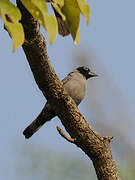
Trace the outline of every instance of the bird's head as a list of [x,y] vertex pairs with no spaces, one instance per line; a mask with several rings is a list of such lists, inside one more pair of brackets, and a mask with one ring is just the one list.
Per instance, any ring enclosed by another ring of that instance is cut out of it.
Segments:
[[86,79],[90,79],[88,78],[99,76],[97,74],[91,71],[90,70],[88,67],[82,66],[83,67],[78,67],[77,69]]

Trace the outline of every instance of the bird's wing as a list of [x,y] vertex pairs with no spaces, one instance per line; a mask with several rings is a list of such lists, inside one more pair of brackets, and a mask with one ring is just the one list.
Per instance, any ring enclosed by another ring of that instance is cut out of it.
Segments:
[[71,81],[71,75],[69,74],[62,80],[63,85],[66,84],[70,79]]

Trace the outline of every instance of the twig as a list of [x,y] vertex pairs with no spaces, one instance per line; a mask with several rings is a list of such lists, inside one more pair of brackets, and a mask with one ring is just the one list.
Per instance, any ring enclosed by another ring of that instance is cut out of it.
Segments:
[[73,143],[75,142],[75,139],[72,138],[67,136],[62,129],[58,126],[57,127],[56,126],[57,130],[62,137],[68,141],[68,142]]

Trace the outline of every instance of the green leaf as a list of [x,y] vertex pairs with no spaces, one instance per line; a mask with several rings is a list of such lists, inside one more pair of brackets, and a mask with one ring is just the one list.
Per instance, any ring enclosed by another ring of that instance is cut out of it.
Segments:
[[74,40],[75,45],[79,45],[80,43],[80,30],[78,28],[75,39]]
[[24,33],[23,28],[21,24],[21,23],[17,22],[21,19],[21,14],[18,8],[12,4],[9,0],[1,0],[0,3],[0,15],[3,21],[5,26],[11,37],[13,41],[13,51],[16,51],[17,48],[21,46],[24,42]]
[[[80,40],[80,33],[79,29],[80,19],[80,15],[81,13],[84,17],[87,25],[89,24],[90,12],[90,8],[86,0],[53,0],[53,2],[50,0],[50,1],[57,12],[62,18],[65,22],[66,27],[71,34],[74,40],[75,45],[76,44],[79,44]],[[65,20],[63,16],[63,14],[65,16]]]
[[[64,0],[54,0],[52,1],[60,7],[58,8],[62,8],[64,5]],[[51,0],[50,2],[52,2]]]
[[74,40],[75,45],[76,44],[79,44],[80,38],[79,26],[80,22],[80,10],[78,4],[76,0],[64,0],[64,6],[62,7],[62,11],[65,16],[66,16],[66,20],[65,21],[66,25],[68,28],[68,29],[70,32]]
[[86,21],[87,26],[89,24],[90,14],[90,7],[88,3],[86,3],[86,0],[77,0],[79,8],[80,8],[80,10]]
[[8,15],[12,20],[13,22],[17,22],[16,21],[21,19],[21,14],[19,9],[15,6],[8,0],[0,0],[0,11],[3,11],[4,14],[8,14]]
[[56,39],[58,30],[56,18],[53,16],[49,14],[48,15],[47,7],[45,1],[46,0],[21,0],[21,1],[23,4],[32,15],[33,17],[39,21],[39,23],[41,23],[46,30],[48,34],[49,38],[50,44],[54,43],[54,42]]
[[61,15],[61,16],[63,20],[64,22],[66,18],[65,17],[61,10],[61,8],[62,8],[64,4],[64,0],[53,0],[55,1],[51,1],[52,6],[53,6],[59,15]]
[[48,32],[49,40],[50,40],[50,44],[53,44],[56,39],[58,32],[58,27],[56,19],[54,16],[50,15],[47,13],[44,14],[45,22],[45,26],[43,27],[46,27],[46,31]]

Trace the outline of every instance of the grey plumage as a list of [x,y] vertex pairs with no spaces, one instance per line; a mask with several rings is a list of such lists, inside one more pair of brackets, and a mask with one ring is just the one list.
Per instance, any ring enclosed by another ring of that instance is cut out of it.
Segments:
[[[75,102],[77,106],[78,106],[83,99],[85,95],[86,89],[86,80],[92,77],[98,76],[95,73],[91,72],[89,68],[82,66],[84,67],[79,67],[75,69],[70,73],[69,73],[67,77],[66,77],[62,80],[63,84],[63,86],[69,95]],[[25,137],[26,138],[30,138],[36,131],[40,129],[44,123],[50,120],[54,117],[56,116],[56,115],[53,109],[49,104],[47,101],[43,109],[37,118],[25,129],[23,133]]]

